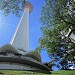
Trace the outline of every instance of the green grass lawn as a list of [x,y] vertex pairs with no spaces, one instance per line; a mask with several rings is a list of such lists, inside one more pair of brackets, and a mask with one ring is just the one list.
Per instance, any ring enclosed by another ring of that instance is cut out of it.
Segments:
[[33,72],[25,71],[15,71],[11,70],[13,71],[9,70],[0,70],[0,75],[75,75],[75,70],[66,70],[68,71],[64,70],[56,71],[52,71],[52,74],[46,74]]

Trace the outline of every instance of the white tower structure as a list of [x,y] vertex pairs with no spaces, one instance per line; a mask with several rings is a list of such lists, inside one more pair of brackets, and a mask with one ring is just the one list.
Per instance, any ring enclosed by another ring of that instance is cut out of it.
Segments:
[[10,44],[19,50],[20,50],[21,54],[22,53],[29,51],[29,14],[32,10],[32,6],[30,2],[27,2],[23,4],[23,14],[20,21],[15,33],[10,43]]
[[7,44],[1,47],[0,50],[0,70],[21,70],[25,71],[23,70],[28,71],[28,70],[31,71],[36,72],[51,73],[50,70],[50,68],[46,65],[41,62],[41,58],[39,54],[34,51],[30,52],[29,51],[29,14],[32,10],[32,6],[31,3],[27,2],[23,4],[23,11],[24,11],[21,19],[14,35],[10,43],[11,44]]

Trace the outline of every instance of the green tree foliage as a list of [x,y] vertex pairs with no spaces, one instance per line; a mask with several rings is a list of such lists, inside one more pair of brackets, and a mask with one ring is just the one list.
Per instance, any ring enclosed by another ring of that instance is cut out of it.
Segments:
[[7,15],[10,13],[12,13],[16,15],[17,16],[19,16],[19,13],[22,9],[22,4],[26,1],[24,0],[0,0],[0,10],[2,10],[6,16]]
[[[42,8],[41,19],[42,25],[41,29],[42,33],[42,37],[39,39],[40,47],[36,49],[43,50],[41,49],[47,50],[48,53],[52,60],[53,61],[55,61],[56,62],[57,60],[60,65],[61,63],[62,69],[67,69],[68,61],[73,61],[75,64],[75,60],[73,59],[75,55],[75,47],[73,43],[70,43],[72,42],[66,39],[67,38],[63,39],[62,33],[64,32],[67,33],[70,27],[71,27],[75,28],[75,1],[73,0],[45,0],[45,4]],[[58,63],[57,66],[59,66]]]

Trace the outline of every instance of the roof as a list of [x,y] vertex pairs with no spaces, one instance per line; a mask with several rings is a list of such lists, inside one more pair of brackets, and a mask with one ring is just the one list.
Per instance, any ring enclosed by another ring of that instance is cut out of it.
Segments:
[[0,48],[0,52],[10,52],[15,53],[19,53],[18,49],[17,49],[11,45],[9,44],[7,44],[5,45]]
[[[0,48],[0,52],[5,52],[14,53],[21,54],[21,52],[13,46],[9,44],[7,44],[5,45]],[[39,54],[34,51],[30,52],[25,52],[24,55],[34,59],[41,62],[41,58]]]
[[40,54],[39,54],[34,51],[30,52],[29,52],[25,54],[25,55],[33,58],[34,60],[34,58],[39,61],[41,62],[41,59]]

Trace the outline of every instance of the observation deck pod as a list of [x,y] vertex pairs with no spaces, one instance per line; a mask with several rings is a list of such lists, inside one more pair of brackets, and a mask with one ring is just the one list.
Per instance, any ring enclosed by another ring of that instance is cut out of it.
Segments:
[[[0,48],[0,70],[19,70],[28,71],[37,72],[46,73],[50,73],[50,68],[43,64],[42,63],[39,55],[37,53],[37,56],[35,52],[30,52],[25,54],[25,55],[20,54],[17,49],[12,46],[9,44],[7,45],[6,45]],[[34,54],[35,53],[35,56]]]

